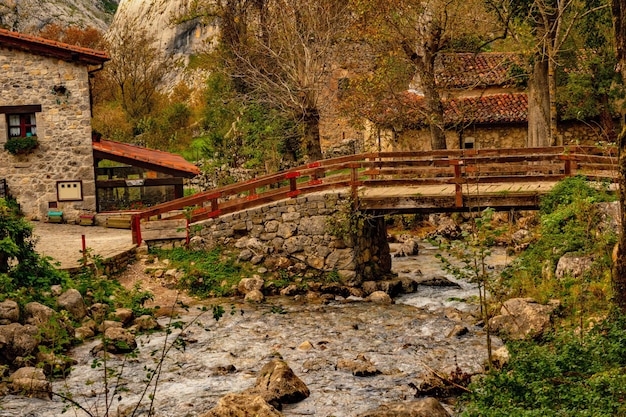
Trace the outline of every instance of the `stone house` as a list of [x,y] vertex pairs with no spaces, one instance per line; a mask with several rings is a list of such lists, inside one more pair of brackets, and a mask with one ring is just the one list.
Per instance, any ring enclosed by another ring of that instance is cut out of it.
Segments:
[[[436,80],[443,102],[447,149],[494,148],[526,148],[527,132],[528,101],[524,85],[527,74],[519,55],[512,53],[461,53],[457,54],[441,54],[436,62]],[[420,90],[419,79],[414,79],[408,90],[389,103],[382,103],[382,107],[372,110],[364,137],[364,149],[371,151],[431,150],[430,132],[426,123],[425,100]],[[591,144],[605,139],[598,124],[573,121],[559,122],[559,133],[562,144]]]
[[[0,180],[5,180],[9,193],[17,200],[26,216],[31,219],[45,219],[50,211],[62,212],[66,220],[75,220],[81,215],[96,212],[96,189],[92,143],[91,112],[89,78],[92,72],[100,70],[109,58],[106,53],[0,29],[0,67],[2,71],[0,78]],[[7,149],[6,143],[21,145],[19,141],[31,140],[36,137],[35,148],[11,153]]]
[[[73,222],[101,211],[127,209],[131,206],[120,206],[121,201],[143,205],[154,204],[183,196],[183,180],[197,175],[200,170],[177,155],[112,141],[104,140],[93,134],[91,125],[90,74],[103,68],[103,64],[109,59],[106,53],[23,34],[0,29],[0,66],[3,72],[0,78],[0,198],[5,190],[17,200],[26,217],[35,220],[46,220],[51,212],[61,213],[64,221]],[[120,164],[99,169],[98,164],[102,159]],[[14,150],[26,143],[33,143],[33,137],[37,146],[32,149]]]

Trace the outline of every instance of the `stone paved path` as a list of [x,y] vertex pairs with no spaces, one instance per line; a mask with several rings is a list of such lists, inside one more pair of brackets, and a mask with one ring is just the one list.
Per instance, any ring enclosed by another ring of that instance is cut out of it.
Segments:
[[126,229],[116,229],[97,226],[84,226],[69,224],[58,224],[42,222],[33,222],[33,235],[39,238],[36,247],[37,252],[45,256],[49,256],[60,263],[59,268],[64,269],[77,267],[82,256],[82,235],[85,235],[86,248],[92,249],[92,253],[107,258],[129,250],[133,247],[131,231]]

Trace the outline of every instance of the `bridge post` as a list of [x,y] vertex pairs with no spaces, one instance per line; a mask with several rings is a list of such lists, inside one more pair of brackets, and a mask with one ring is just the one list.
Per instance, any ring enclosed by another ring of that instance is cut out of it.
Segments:
[[352,163],[349,166],[351,170],[351,177],[350,182],[351,192],[351,196],[353,204],[353,208],[356,209],[358,206],[358,173],[357,169],[359,168],[359,164]]
[[141,230],[141,219],[139,215],[135,214],[131,216],[131,229],[132,243],[134,244],[141,245],[142,241]]
[[450,162],[454,166],[455,186],[455,206],[461,208],[459,207],[463,207],[462,180],[462,176],[461,165],[463,165],[463,160],[455,160]]

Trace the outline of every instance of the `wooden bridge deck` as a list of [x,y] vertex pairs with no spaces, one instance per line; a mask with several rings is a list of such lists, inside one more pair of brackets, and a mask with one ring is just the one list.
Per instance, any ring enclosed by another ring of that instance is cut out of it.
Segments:
[[149,220],[168,219],[184,219],[190,223],[310,193],[344,189],[348,189],[360,209],[391,213],[465,211],[489,207],[501,210],[510,209],[538,209],[540,197],[551,190],[558,181],[568,176],[583,175],[592,180],[613,181],[617,178],[617,152],[615,148],[604,148],[573,146],[566,147],[463,150],[444,150],[423,152],[369,153],[324,160],[278,173],[200,193],[155,206],[136,213],[132,221],[134,243],[141,243],[141,223]]
[[518,209],[537,209],[541,196],[549,192],[558,183],[555,181],[524,183],[467,184],[463,185],[463,209],[456,204],[456,187],[452,185],[435,185],[367,188],[363,187],[359,189],[359,204],[362,209],[382,211],[391,213],[416,212],[437,212],[470,210],[480,208],[491,207],[499,210]]

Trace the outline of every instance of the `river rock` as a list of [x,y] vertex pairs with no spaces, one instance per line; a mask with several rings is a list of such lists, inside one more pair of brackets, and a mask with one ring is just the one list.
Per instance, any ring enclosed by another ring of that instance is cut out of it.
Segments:
[[39,327],[42,326],[48,326],[56,312],[51,308],[37,302],[31,302],[26,304],[24,308],[25,322],[28,324],[34,325]]
[[418,401],[393,403],[385,404],[374,410],[359,414],[358,417],[450,417],[449,414],[437,399],[431,398],[425,398]]
[[97,322],[102,322],[106,317],[109,311],[109,305],[104,303],[95,303],[90,306],[89,310],[89,314],[91,318],[92,318]]
[[76,364],[78,362],[66,355],[60,356],[53,352],[39,351],[36,356],[36,361],[39,367],[41,367],[46,375],[59,375],[66,374],[66,372],[71,366]]
[[46,378],[43,369],[32,367],[23,367],[14,372],[9,378],[10,384],[10,388],[13,393],[44,399],[51,399],[52,395],[52,390],[50,382]]
[[342,370],[346,370],[350,372],[355,376],[364,377],[373,376],[381,373],[373,363],[363,355],[359,354],[355,360],[344,359],[340,359],[337,363],[336,368]]
[[143,315],[133,320],[132,331],[139,332],[155,330],[160,328],[160,325],[154,317],[150,315]]
[[593,256],[582,256],[571,253],[566,253],[558,261],[555,274],[557,279],[562,279],[567,276],[574,278],[578,278],[581,277],[592,268],[594,260]]
[[390,295],[383,291],[376,291],[372,293],[367,297],[368,301],[381,304],[392,304],[393,302],[392,297],[391,299]]
[[448,335],[448,338],[452,338],[454,337],[458,338],[468,333],[469,331],[467,327],[463,325],[457,323]]
[[436,229],[434,232],[430,233],[430,235],[440,236],[448,239],[452,239],[456,238],[460,234],[461,230],[460,228],[453,219],[446,215],[438,215],[434,214],[429,216],[429,222],[434,225],[435,225]]
[[240,294],[245,295],[253,291],[261,291],[264,285],[264,281],[259,275],[255,275],[251,278],[245,278],[241,279],[238,285],[237,289]]
[[417,279],[417,283],[420,285],[440,287],[450,287],[461,288],[460,285],[454,282],[443,276],[431,276],[429,277],[425,277]]
[[266,402],[284,404],[295,403],[307,398],[310,394],[308,387],[303,382],[283,360],[279,359],[273,359],[260,370],[254,387],[244,392],[247,394],[261,396]]
[[106,345],[106,351],[114,353],[127,353],[133,351],[137,346],[135,337],[129,330],[119,327],[108,327],[104,333]]
[[0,302],[0,325],[6,325],[14,322],[18,322],[20,317],[19,305],[15,301],[11,300],[7,300]]
[[284,415],[277,410],[266,401],[259,395],[240,394],[228,394],[221,398],[216,406],[208,412],[201,415],[198,417],[225,417],[229,416],[238,417],[255,417],[259,416],[268,417],[281,417]]
[[124,325],[127,325],[132,321],[133,317],[133,313],[132,309],[126,308],[117,308],[113,313],[113,315],[114,319],[120,322]]
[[559,302],[552,302],[547,305],[540,304],[531,298],[515,298],[506,301],[501,309],[500,315],[493,317],[490,321],[491,330],[496,333],[511,340],[520,340],[528,338],[538,338],[550,327],[552,314],[559,305]]
[[21,362],[25,358],[34,354],[39,344],[39,331],[37,327],[33,325],[22,325],[18,323],[12,323],[7,325],[0,325],[0,356],[8,363],[13,365],[17,362]]
[[263,293],[259,290],[253,290],[245,294],[244,300],[245,302],[256,303],[260,303],[264,301],[265,297]]
[[73,319],[78,321],[83,319],[87,314],[87,309],[84,301],[82,296],[78,290],[71,288],[73,289],[69,289],[60,295],[57,299],[57,303],[58,307],[62,310],[66,310],[71,315]]
[[415,256],[419,254],[419,248],[417,239],[411,238],[405,240],[400,246],[398,250],[393,255],[394,257],[398,257]]

